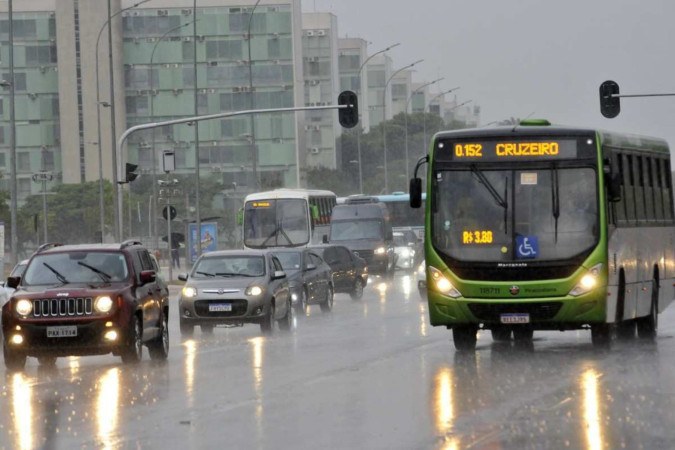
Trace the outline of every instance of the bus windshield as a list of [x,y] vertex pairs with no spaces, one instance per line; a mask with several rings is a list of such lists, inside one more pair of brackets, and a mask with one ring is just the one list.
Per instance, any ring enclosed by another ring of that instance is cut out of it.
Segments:
[[261,248],[283,246],[294,246],[305,245],[310,241],[309,214],[308,202],[304,199],[280,199],[276,200],[262,200],[246,202],[244,213],[244,245],[251,248]]
[[576,167],[551,165],[544,168],[521,170],[484,170],[475,165],[468,169],[437,172],[434,180],[436,196],[432,213],[432,240],[436,249],[455,259],[463,261],[551,261],[568,259],[592,248],[598,239],[597,175],[593,167]]
[[383,235],[383,226],[381,220],[367,219],[365,220],[349,220],[333,221],[331,224],[331,228],[330,241],[336,241],[360,240],[373,239],[382,239]]

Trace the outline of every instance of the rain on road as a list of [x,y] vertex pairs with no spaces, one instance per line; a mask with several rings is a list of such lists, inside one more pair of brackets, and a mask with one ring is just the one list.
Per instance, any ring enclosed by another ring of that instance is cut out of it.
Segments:
[[675,395],[675,307],[661,315],[657,345],[618,342],[609,353],[592,348],[589,332],[536,332],[533,349],[494,344],[488,332],[480,334],[475,356],[455,353],[448,330],[429,327],[425,301],[421,301],[412,278],[402,273],[389,282],[371,280],[361,301],[353,301],[346,295],[336,295],[333,312],[323,313],[313,305],[308,317],[299,317],[294,331],[263,338],[257,325],[229,329],[217,328],[211,337],[196,332],[192,340],[180,340],[176,307],[171,312],[171,348],[168,362],[160,365],[150,362],[146,352],[140,366],[126,366],[113,356],[60,358],[55,369],[42,369],[31,357],[23,373],[5,373],[0,393],[0,449],[61,448],[284,448],[295,449],[324,448],[450,449],[473,448],[671,448],[675,433],[675,413],[672,406]]

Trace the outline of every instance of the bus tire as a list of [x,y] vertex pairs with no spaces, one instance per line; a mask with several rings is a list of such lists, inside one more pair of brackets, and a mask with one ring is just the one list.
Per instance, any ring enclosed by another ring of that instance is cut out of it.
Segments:
[[599,324],[595,324],[591,326],[591,331],[592,343],[594,347],[599,349],[606,350],[611,349],[612,333],[611,325],[606,323]]
[[652,341],[656,339],[658,324],[658,304],[659,288],[657,280],[653,280],[651,306],[649,315],[636,319],[638,337],[643,340]]
[[464,325],[462,326],[456,326],[452,328],[454,346],[457,351],[462,352],[475,351],[477,340],[477,334],[478,328],[473,325]]
[[517,343],[530,343],[533,338],[533,329],[526,327],[514,327],[513,332],[514,341]]
[[635,339],[636,327],[636,321],[631,319],[632,320],[626,320],[618,323],[617,328],[617,339],[624,341],[629,341]]
[[494,342],[510,342],[511,338],[511,329],[507,327],[500,326],[496,326],[491,329],[492,338]]

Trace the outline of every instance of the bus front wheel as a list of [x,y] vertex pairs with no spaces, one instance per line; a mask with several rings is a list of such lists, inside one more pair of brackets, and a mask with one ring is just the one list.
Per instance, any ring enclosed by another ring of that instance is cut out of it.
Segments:
[[471,351],[475,350],[477,339],[477,327],[472,325],[465,325],[461,326],[457,326],[452,328],[454,345],[456,350],[461,352],[466,351]]
[[591,326],[591,334],[593,346],[600,349],[608,349],[611,347],[612,335],[612,330],[611,325],[606,323],[600,324],[595,324]]

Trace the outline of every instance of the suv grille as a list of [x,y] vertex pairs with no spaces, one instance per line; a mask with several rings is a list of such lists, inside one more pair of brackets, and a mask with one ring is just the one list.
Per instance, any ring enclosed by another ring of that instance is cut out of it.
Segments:
[[[232,300],[228,299],[228,300],[219,301],[209,300],[211,301],[203,300],[199,300],[195,301],[194,306],[196,314],[201,317],[232,317],[245,315],[247,311],[248,301],[244,299],[238,299]],[[221,303],[223,304],[228,303],[232,305],[231,311],[209,311],[209,303]]]
[[33,300],[33,317],[52,317],[83,316],[93,314],[93,304],[91,296],[86,298],[69,298],[47,299],[41,299]]
[[354,250],[354,254],[355,253],[360,257],[366,260],[372,260],[372,259],[374,255],[374,251],[372,249],[368,249],[366,250]]
[[469,303],[468,306],[472,314],[481,321],[500,322],[500,314],[517,313],[528,313],[531,320],[550,320],[556,315],[562,306],[562,302],[538,302],[536,303],[493,304],[491,303]]

